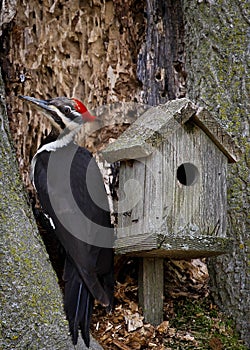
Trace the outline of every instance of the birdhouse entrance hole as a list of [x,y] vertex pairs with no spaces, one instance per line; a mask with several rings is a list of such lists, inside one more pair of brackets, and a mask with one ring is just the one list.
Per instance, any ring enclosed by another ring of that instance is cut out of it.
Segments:
[[194,185],[197,181],[199,177],[199,172],[197,168],[194,164],[190,163],[184,163],[180,165],[177,170],[177,178],[180,183],[186,186],[190,186]]

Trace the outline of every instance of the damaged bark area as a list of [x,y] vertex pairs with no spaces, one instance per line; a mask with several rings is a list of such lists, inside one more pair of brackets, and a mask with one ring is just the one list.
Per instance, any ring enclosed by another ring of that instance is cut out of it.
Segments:
[[182,12],[182,6],[180,1],[166,0],[168,1],[154,0],[147,0],[147,10],[146,8],[147,18],[146,39],[142,45],[138,59],[137,73],[143,87],[142,98],[144,103],[151,105],[165,104],[168,100],[185,97],[186,89],[185,85],[186,79],[184,56],[184,28]]
[[[18,161],[26,186],[29,186],[28,171],[29,163],[41,141],[42,137],[47,135],[50,130],[50,125],[42,116],[18,100],[17,95],[28,95],[44,99],[59,96],[75,97],[80,99],[92,110],[99,106],[110,104],[119,101],[137,101],[137,96],[140,89],[140,84],[136,76],[136,62],[145,26],[143,13],[144,3],[136,0],[130,1],[124,4],[120,1],[88,1],[71,2],[63,1],[31,1],[23,3],[17,2],[17,12],[12,22],[3,25],[3,33],[1,39],[1,64],[5,81],[11,131],[17,153]],[[112,127],[108,132],[112,137]]]
[[[166,102],[167,100],[184,96],[186,75],[184,67],[184,54],[182,12],[180,3],[169,0],[163,2],[158,0],[141,1],[137,0],[121,1],[94,0],[87,2],[69,2],[65,0],[55,1],[48,0],[44,1],[33,0],[28,2],[17,1],[15,18],[9,23],[3,23],[0,44],[0,61],[6,86],[6,92],[11,130],[17,152],[18,163],[26,186],[30,187],[28,172],[29,163],[43,137],[49,133],[50,126],[47,120],[17,98],[18,95],[28,95],[46,99],[57,96],[79,97],[91,110],[119,102],[132,102],[153,105]],[[98,142],[86,144],[95,147],[102,143],[106,143],[108,138],[117,137],[125,128],[122,118],[118,118],[115,128],[114,123],[98,136]]]

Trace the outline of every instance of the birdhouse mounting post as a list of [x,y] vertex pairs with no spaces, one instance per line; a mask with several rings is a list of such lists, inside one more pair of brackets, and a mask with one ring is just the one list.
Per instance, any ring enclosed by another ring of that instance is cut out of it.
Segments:
[[142,308],[145,322],[149,323],[155,326],[160,324],[163,320],[163,310],[164,288],[164,258],[141,258],[139,268],[139,304]]

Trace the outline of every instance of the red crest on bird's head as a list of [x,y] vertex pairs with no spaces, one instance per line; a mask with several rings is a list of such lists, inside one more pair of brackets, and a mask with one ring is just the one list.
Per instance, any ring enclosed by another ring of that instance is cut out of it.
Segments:
[[87,109],[85,105],[80,101],[78,99],[72,98],[75,104],[75,108],[78,112],[82,114],[82,119],[83,117],[84,122],[90,122],[95,120],[97,118],[91,114],[90,113]]

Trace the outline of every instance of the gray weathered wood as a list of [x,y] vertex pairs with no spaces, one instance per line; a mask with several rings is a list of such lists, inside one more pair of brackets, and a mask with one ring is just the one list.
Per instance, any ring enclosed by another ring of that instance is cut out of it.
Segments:
[[199,108],[186,98],[174,100],[168,102],[164,105],[153,107],[148,110],[137,119],[115,142],[111,143],[103,152],[105,159],[109,162],[113,162],[126,159],[136,159],[147,156],[153,153],[156,147],[166,140],[187,121],[191,118],[220,149],[228,158],[229,162],[235,162],[239,159],[240,151],[231,137],[208,111],[203,108]]
[[123,159],[135,159],[147,156],[151,154],[154,151],[155,147],[161,143],[163,139],[167,138],[169,134],[190,118],[196,112],[197,108],[192,102],[185,98],[182,99],[170,101],[164,105],[152,107],[148,110],[139,118],[114,142],[109,145],[102,153],[107,161],[112,162]]
[[[175,253],[183,251],[182,256],[193,257],[202,256],[208,256],[217,255],[230,249],[230,245],[226,238],[226,200],[227,196],[226,177],[228,159],[204,132],[196,125],[190,121],[169,136],[168,140],[163,142],[150,156],[129,162],[122,162],[120,170],[119,200],[118,209],[119,209],[116,247],[117,253],[136,253],[147,250],[158,249],[157,236],[164,235],[166,244],[161,247],[160,252],[161,256],[169,256],[173,257]],[[177,170],[180,165],[187,162],[193,164],[197,169],[197,180],[192,186],[186,186],[180,183],[177,177]],[[124,190],[127,195],[124,202]],[[169,244],[173,239],[176,244]]]
[[188,232],[187,230],[186,236],[170,235],[163,233],[143,235],[134,236],[127,238],[117,240],[116,245],[116,254],[126,254],[139,257],[159,257],[179,259],[192,259],[206,257],[216,256],[230,251],[232,247],[232,243],[230,239],[217,237],[205,236],[200,233]]
[[139,303],[143,309],[143,313],[145,321],[154,325],[160,324],[163,320],[163,308],[164,286],[164,280],[163,276],[164,260],[163,258],[143,258],[140,263],[139,274]]
[[203,108],[199,108],[197,112],[193,117],[194,122],[205,132],[218,147],[228,158],[229,162],[233,163],[238,161],[241,155],[241,151],[236,145],[231,136],[226,131],[218,122],[207,110]]
[[117,253],[142,257],[142,266],[140,270],[140,279],[139,298],[143,309],[145,320],[153,324],[159,324],[163,319],[163,258],[188,259],[214,256],[231,251],[231,242],[226,236],[226,217],[227,195],[226,179],[228,162],[236,162],[239,152],[231,137],[211,115],[208,111],[197,107],[186,98],[169,102],[162,106],[148,110],[131,125],[113,144],[109,145],[103,153],[106,160],[111,161],[123,160],[120,169],[119,188],[117,240],[115,244]]

